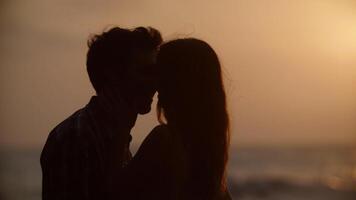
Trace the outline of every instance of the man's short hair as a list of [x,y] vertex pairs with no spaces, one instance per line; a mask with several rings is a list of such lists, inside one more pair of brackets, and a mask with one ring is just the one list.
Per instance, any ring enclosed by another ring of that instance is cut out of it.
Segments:
[[158,47],[162,42],[162,38],[159,31],[150,27],[147,28],[143,27],[139,27],[132,30],[128,29],[124,29],[117,27],[115,27],[99,35],[95,35],[90,39],[88,41],[88,45],[89,49],[87,53],[87,71],[92,84],[97,93],[104,87],[108,85],[107,74],[115,74],[119,80],[126,74],[131,62],[132,62],[136,53],[141,52],[150,52],[158,49]]

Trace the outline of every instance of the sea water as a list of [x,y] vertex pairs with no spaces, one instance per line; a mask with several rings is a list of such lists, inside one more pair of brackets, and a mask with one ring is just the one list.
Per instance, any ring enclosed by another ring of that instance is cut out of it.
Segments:
[[[325,147],[272,148],[231,148],[230,157],[228,168],[228,187],[234,199],[249,200],[258,200],[260,199],[273,200],[356,200],[356,149],[352,147]],[[0,200],[41,200],[41,185],[40,150],[13,150],[0,150]]]
[[352,146],[322,146],[312,147],[307,147],[260,148],[232,148],[230,155],[230,161],[228,170],[229,176],[229,188],[235,199],[240,199],[244,200],[253,199],[292,200],[322,200],[356,200],[356,149]]

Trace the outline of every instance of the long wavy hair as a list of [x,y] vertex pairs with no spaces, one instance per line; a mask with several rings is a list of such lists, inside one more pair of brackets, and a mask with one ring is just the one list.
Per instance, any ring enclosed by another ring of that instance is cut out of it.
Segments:
[[158,54],[157,61],[159,74],[157,114],[158,118],[161,123],[166,123],[177,129],[186,147],[189,157],[189,183],[192,195],[203,199],[213,199],[226,190],[226,166],[228,158],[229,136],[229,121],[226,106],[226,100],[221,71],[221,66],[217,55],[213,49],[204,41],[192,38],[187,38],[170,41],[162,45]]

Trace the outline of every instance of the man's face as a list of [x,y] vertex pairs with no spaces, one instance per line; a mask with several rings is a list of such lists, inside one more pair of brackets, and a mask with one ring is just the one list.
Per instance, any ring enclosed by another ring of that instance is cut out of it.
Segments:
[[132,66],[129,67],[127,83],[130,90],[133,108],[140,114],[145,114],[151,111],[151,105],[154,95],[156,91],[157,80],[156,65],[156,57],[157,51],[152,51],[150,52],[138,52],[133,59]]

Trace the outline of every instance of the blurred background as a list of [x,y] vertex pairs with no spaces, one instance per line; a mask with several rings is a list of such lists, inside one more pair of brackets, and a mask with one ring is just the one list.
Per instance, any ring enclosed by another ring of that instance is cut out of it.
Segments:
[[[231,132],[232,136],[229,166],[229,187],[234,199],[250,200],[257,199],[292,200],[308,199],[313,200],[356,200],[356,0],[218,0],[204,1],[200,0],[129,0],[0,0],[0,89],[1,93],[0,104],[0,200],[41,200],[41,172],[39,160],[41,151],[50,130],[68,116],[86,104],[94,93],[87,76],[85,64],[87,47],[86,42],[91,34],[99,33],[114,25],[127,28],[139,26],[151,26],[160,30],[165,40],[184,37],[196,37],[208,41],[217,52],[224,67],[224,76],[231,119]],[[140,116],[132,133],[134,138],[131,150],[135,152],[145,136],[157,124],[154,101],[151,114]]]

